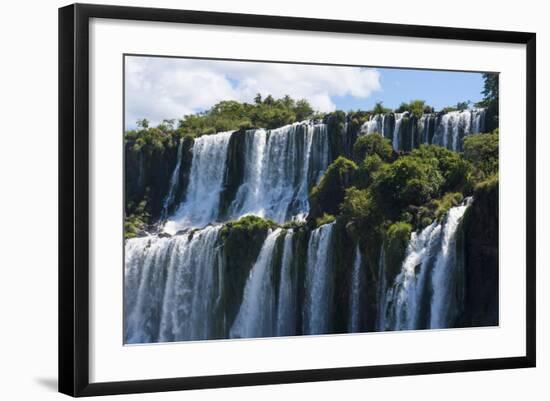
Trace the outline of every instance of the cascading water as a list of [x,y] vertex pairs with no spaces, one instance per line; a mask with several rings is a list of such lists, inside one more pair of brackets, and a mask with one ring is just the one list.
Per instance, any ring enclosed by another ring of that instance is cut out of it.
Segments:
[[409,114],[406,112],[404,113],[395,113],[395,125],[392,138],[393,138],[392,143],[394,150],[399,150],[400,148],[400,138],[401,134],[400,131],[401,125],[403,118],[404,117]]
[[[419,144],[435,144],[446,147],[452,150],[458,151],[462,150],[462,139],[467,135],[484,132],[485,126],[486,111],[482,108],[473,108],[460,111],[453,111],[442,114],[429,113],[423,114],[417,120],[416,125],[409,128],[413,133],[418,132]],[[395,122],[392,132],[386,132],[392,128],[387,126],[386,121],[386,117],[392,114],[379,114],[371,115],[369,119],[361,126],[360,134],[368,135],[376,132],[384,136],[392,139],[392,145],[395,151],[403,148],[402,138],[404,134],[402,127],[403,117],[409,117],[409,112],[403,113],[393,113]],[[411,137],[411,148],[416,148],[414,134]]]
[[465,212],[470,203],[468,198],[462,205],[451,208],[441,222],[436,221],[418,233],[413,233],[407,249],[405,258],[400,272],[395,279],[393,286],[388,289],[386,295],[387,309],[383,318],[385,322],[383,327],[388,330],[407,330],[427,328],[433,329],[451,327],[459,312],[457,299],[460,298],[460,288],[458,288],[463,273],[462,258],[457,257],[457,238],[459,227]]
[[330,278],[332,261],[331,244],[334,223],[323,225],[311,232],[310,238],[308,243],[306,273],[305,292],[305,297],[303,313],[303,334],[322,334],[330,331],[330,321],[332,290],[332,281]]
[[[342,234],[333,222],[312,230],[307,226],[299,226],[292,229],[272,228],[262,244],[258,244],[256,261],[250,260],[236,292],[225,251],[223,219],[237,219],[248,214],[271,219],[280,224],[304,218],[309,213],[308,192],[320,179],[330,162],[330,138],[327,125],[303,122],[271,130],[257,129],[237,133],[245,137],[232,137],[232,131],[199,137],[194,141],[186,198],[171,216],[167,216],[179,201],[181,169],[190,167],[182,161],[182,142],[178,143],[177,159],[162,206],[161,220],[165,220],[164,231],[174,236],[155,235],[127,240],[125,244],[124,317],[126,343],[162,342],[222,338],[241,338],[348,332],[396,330],[453,327],[460,311],[464,278],[463,258],[456,246],[462,219],[469,202],[450,209],[443,219],[412,235],[399,273],[394,277],[387,271],[384,244],[378,259],[378,278],[370,267],[367,281],[366,266],[373,256],[356,247],[352,266],[340,266],[339,253],[334,251]],[[378,132],[392,139],[393,149],[402,149],[404,144],[435,143],[460,151],[464,136],[485,130],[485,112],[482,108],[439,114],[426,114],[417,119],[411,117],[409,124],[401,124],[407,113],[373,115],[360,131],[367,135]],[[230,159],[228,155],[238,156],[242,173],[231,191],[227,191]],[[227,293],[242,294],[242,299],[228,301]],[[367,306],[365,300],[377,298],[377,305]],[[337,276],[342,270],[350,275],[341,280]]]
[[361,292],[362,288],[361,277],[361,272],[362,256],[358,245],[357,244],[355,254],[354,263],[352,271],[351,281],[350,302],[349,301],[350,308],[349,312],[350,318],[348,330],[352,333],[359,332],[360,330],[360,318],[362,309],[361,304]]
[[431,278],[432,282],[433,294],[431,305],[430,322],[430,328],[443,328],[450,327],[457,316],[459,312],[459,308],[462,303],[464,291],[463,287],[461,288],[463,282],[462,277],[464,273],[463,259],[457,249],[457,232],[464,214],[467,208],[471,204],[471,199],[467,199],[463,205],[450,209],[447,215],[442,234],[440,249],[435,264],[433,274]]
[[282,258],[282,264],[280,272],[280,279],[278,295],[276,330],[277,336],[283,336],[292,335],[296,334],[295,319],[297,307],[296,302],[297,289],[296,286],[296,279],[294,275],[292,266],[294,258],[293,245],[294,232],[290,229],[286,234],[284,238]]
[[308,192],[312,185],[316,184],[329,164],[329,152],[327,126],[323,124],[299,123],[268,131],[262,129],[247,131],[245,141],[245,150],[244,179],[230,208],[231,219],[250,214],[271,219],[281,224],[291,219],[304,217],[307,213],[309,208],[308,199]]
[[167,216],[169,207],[174,203],[175,199],[174,199],[177,187],[179,183],[178,180],[181,167],[183,142],[180,138],[178,145],[177,156],[177,162],[173,172],[170,179],[169,187],[169,191],[163,202],[163,208],[161,216],[161,219],[165,219]]
[[230,338],[244,338],[274,336],[275,332],[274,328],[275,304],[275,293],[272,280],[273,258],[276,241],[281,232],[281,229],[276,229],[269,234],[263,245],[257,260],[251,270],[245,286],[243,298],[238,314],[230,331]]
[[384,135],[385,126],[385,122],[386,114],[376,114],[371,116],[367,122],[365,122],[361,128],[361,134],[367,134],[378,133]]
[[462,150],[462,139],[466,136],[471,134],[483,132],[485,125],[485,110],[476,108],[475,109],[459,111],[452,111],[441,116],[437,125],[435,134],[433,139],[433,143],[446,147],[452,150],[458,151]]
[[481,108],[476,108],[472,110],[471,115],[472,121],[470,126],[472,127],[472,133],[480,133],[485,131],[486,111],[485,109]]
[[218,219],[220,194],[223,187],[223,183],[228,144],[232,131],[209,135],[204,135],[196,139],[193,145],[193,157],[191,167],[189,184],[186,199],[179,207],[174,215],[165,224],[164,231],[172,234],[183,228],[192,227],[202,227]]
[[209,226],[202,230],[190,232],[170,238],[161,238],[153,236],[128,240],[125,249],[126,262],[125,273],[126,343],[133,343],[208,339],[212,337],[212,319],[214,303],[218,296],[216,282],[220,280],[218,268],[218,241],[220,226]]

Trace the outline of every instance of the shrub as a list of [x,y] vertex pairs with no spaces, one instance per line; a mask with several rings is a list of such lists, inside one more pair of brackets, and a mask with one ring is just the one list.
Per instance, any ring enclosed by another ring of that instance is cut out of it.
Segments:
[[359,167],[356,177],[355,183],[357,187],[362,188],[366,188],[370,186],[374,180],[377,172],[382,168],[384,164],[380,157],[376,154],[366,157]]
[[430,159],[426,160],[405,155],[390,165],[385,165],[376,175],[376,179],[373,185],[378,204],[382,206],[387,217],[391,220],[397,219],[401,211],[410,205],[414,205],[419,206],[438,196],[444,179],[437,167],[437,163]]
[[405,254],[410,238],[412,230],[412,226],[408,223],[400,221],[390,225],[386,232],[385,241],[386,267],[386,273],[390,280],[398,274],[400,270],[402,261],[404,260]]
[[470,177],[472,173],[472,165],[467,161],[462,158],[460,154],[443,147],[435,145],[421,145],[419,148],[412,151],[411,156],[425,161],[429,160],[435,164],[445,180],[441,187],[441,192],[454,191],[468,191],[470,184]]
[[498,173],[499,165],[499,144],[498,129],[489,134],[478,134],[470,135],[464,138],[464,143],[463,147],[464,151],[464,157],[474,165],[482,174],[478,174],[476,178],[478,182],[494,174]]
[[318,227],[322,225],[331,223],[335,221],[336,219],[333,215],[325,213],[323,215],[315,220],[315,226]]
[[329,166],[318,185],[313,188],[310,194],[310,216],[315,219],[325,213],[336,215],[338,213],[340,203],[344,200],[345,191],[351,184],[358,167],[354,162],[349,160],[344,157],[340,156]]
[[360,136],[356,141],[353,147],[353,156],[355,161],[359,162],[365,159],[366,156],[378,155],[380,159],[387,162],[391,160],[393,152],[392,146],[390,140],[377,133],[372,133],[374,134]]
[[435,217],[439,220],[447,213],[450,208],[457,206],[463,201],[463,195],[460,193],[446,193],[441,199],[433,200],[433,204],[435,207]]

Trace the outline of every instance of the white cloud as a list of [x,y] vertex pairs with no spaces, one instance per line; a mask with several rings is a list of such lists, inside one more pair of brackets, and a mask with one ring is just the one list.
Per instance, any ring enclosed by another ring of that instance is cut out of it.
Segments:
[[277,98],[287,94],[296,99],[305,98],[311,103],[314,109],[321,111],[331,111],[335,109],[334,96],[349,96],[364,99],[370,96],[373,91],[380,90],[380,74],[375,69],[367,68],[267,63],[143,57],[126,57],[126,125],[132,127],[138,118],[148,118],[153,124],[167,118],[179,118],[184,115],[207,109],[222,100],[251,101],[258,92],[264,95],[270,94]]

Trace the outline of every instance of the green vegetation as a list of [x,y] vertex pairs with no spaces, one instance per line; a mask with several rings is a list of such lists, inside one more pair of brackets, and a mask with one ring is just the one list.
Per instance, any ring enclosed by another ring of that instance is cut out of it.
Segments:
[[319,184],[312,189],[310,195],[310,214],[312,219],[316,219],[326,213],[333,215],[339,213],[339,206],[344,198],[346,188],[350,186],[353,181],[355,173],[358,169],[357,164],[340,155],[328,168]]
[[390,140],[386,139],[378,133],[372,133],[374,134],[360,136],[356,141],[353,147],[353,156],[355,161],[359,162],[364,160],[366,156],[370,156],[377,155],[382,160],[386,162],[392,160],[393,150]]
[[383,102],[376,102],[374,107],[372,111],[372,114],[386,114],[392,112],[392,110],[383,106]]
[[351,161],[341,158],[327,170],[320,184],[311,193],[310,200],[315,226],[324,220],[323,212],[343,222],[349,235],[360,243],[367,244],[371,255],[384,243],[389,274],[395,274],[403,257],[411,232],[422,228],[443,217],[451,207],[459,205],[465,197],[486,192],[498,186],[498,133],[472,135],[465,138],[464,155],[436,145],[423,145],[409,152],[395,155],[387,141],[377,134],[359,137],[354,145],[354,159],[359,162],[345,181],[340,178]]
[[386,255],[386,273],[389,277],[393,277],[400,271],[401,263],[403,261],[412,230],[412,226],[408,223],[400,221],[392,224],[388,227],[386,233],[385,247]]
[[302,99],[297,101],[288,96],[276,100],[270,95],[264,98],[258,93],[253,104],[234,101],[224,101],[220,102],[204,113],[187,115],[179,121],[178,128],[190,135],[196,136],[223,131],[260,127],[270,129],[279,127],[313,117],[314,111],[306,100]]
[[397,110],[396,108],[396,112],[401,113],[407,111],[418,118],[425,113],[434,113],[434,108],[426,104],[425,100],[412,100],[408,103],[403,102]]
[[[242,130],[253,127],[274,128],[308,118],[321,119],[328,125],[329,144],[333,161],[318,184],[310,190],[308,227],[317,226],[337,220],[341,221],[363,241],[382,241],[393,249],[397,232],[404,233],[419,229],[442,217],[451,207],[459,204],[464,197],[498,188],[498,129],[488,134],[469,135],[464,138],[462,154],[434,145],[422,145],[413,150],[397,153],[393,151],[390,140],[379,134],[362,135],[345,145],[348,150],[344,153],[345,124],[356,130],[374,114],[392,112],[379,101],[371,111],[332,112],[325,114],[315,113],[306,100],[294,100],[288,96],[278,99],[258,94],[252,103],[222,101],[203,113],[185,116],[177,123],[173,120],[166,120],[154,128],[145,119],[138,121],[138,128],[125,133],[127,173],[126,192],[127,196],[125,230],[126,238],[136,236],[159,217],[162,197],[158,194],[165,194],[177,155],[178,142],[182,139],[189,154],[195,136],[228,130]],[[273,222],[250,216],[228,223],[221,232],[227,246],[246,246],[246,241],[274,226]],[[242,160],[235,156],[243,145],[244,135],[234,135],[230,144],[232,176],[236,183],[229,183],[222,194],[222,213],[234,195],[240,179],[236,172],[242,170]],[[485,73],[484,100],[478,106],[491,107],[498,103],[498,75]],[[433,113],[434,109],[421,99],[400,104],[397,112],[409,111],[411,123],[423,113]],[[447,110],[463,110],[469,106],[469,102],[461,102]],[[290,223],[284,224],[284,228],[299,228],[302,223]],[[136,179],[135,171],[145,171],[148,175]],[[182,171],[189,171],[190,155],[183,166]],[[401,123],[406,127],[410,120],[406,119]],[[343,154],[351,154],[352,160],[345,158]]]
[[147,201],[142,201],[135,210],[135,213],[125,218],[124,227],[124,235],[125,239],[136,237],[140,232],[144,230],[149,222],[150,216],[146,209]]
[[459,191],[454,193],[448,193],[444,195],[441,199],[437,199],[433,201],[432,205],[435,206],[435,217],[439,220],[446,214],[448,210],[452,207],[458,206],[463,200],[463,196]]
[[268,229],[276,226],[276,224],[271,220],[264,219],[260,217],[250,215],[243,217],[239,220],[227,222],[224,226],[221,232],[221,237],[225,239],[231,237],[235,238],[239,236],[250,236],[258,233],[259,232],[267,232]]
[[335,221],[336,220],[335,216],[330,214],[324,213],[323,215],[315,220],[315,226],[318,227],[322,225],[331,223]]
[[484,87],[481,93],[482,93],[484,97],[482,101],[476,104],[478,107],[485,107],[487,110],[487,122],[486,131],[493,131],[499,127],[499,73],[483,73]]
[[499,163],[498,157],[499,153],[499,139],[498,128],[489,134],[478,134],[467,136],[464,140],[464,158],[472,163],[476,170],[476,177],[479,181],[483,180],[492,175],[498,173]]

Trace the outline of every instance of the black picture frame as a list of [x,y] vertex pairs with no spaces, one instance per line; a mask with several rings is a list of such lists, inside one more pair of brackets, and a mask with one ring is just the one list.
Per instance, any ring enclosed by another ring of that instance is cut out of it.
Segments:
[[[536,33],[424,26],[290,17],[99,5],[74,4],[59,9],[59,279],[59,391],[72,396],[83,396],[180,390],[366,378],[534,367],[536,363],[536,254],[535,153],[536,134]],[[526,238],[526,355],[518,357],[465,360],[373,366],[254,373],[113,382],[90,383],[89,378],[89,181],[89,99],[89,22],[91,18],[150,21],[294,30],[477,41],[522,44],[526,45],[526,181],[527,185]]]

